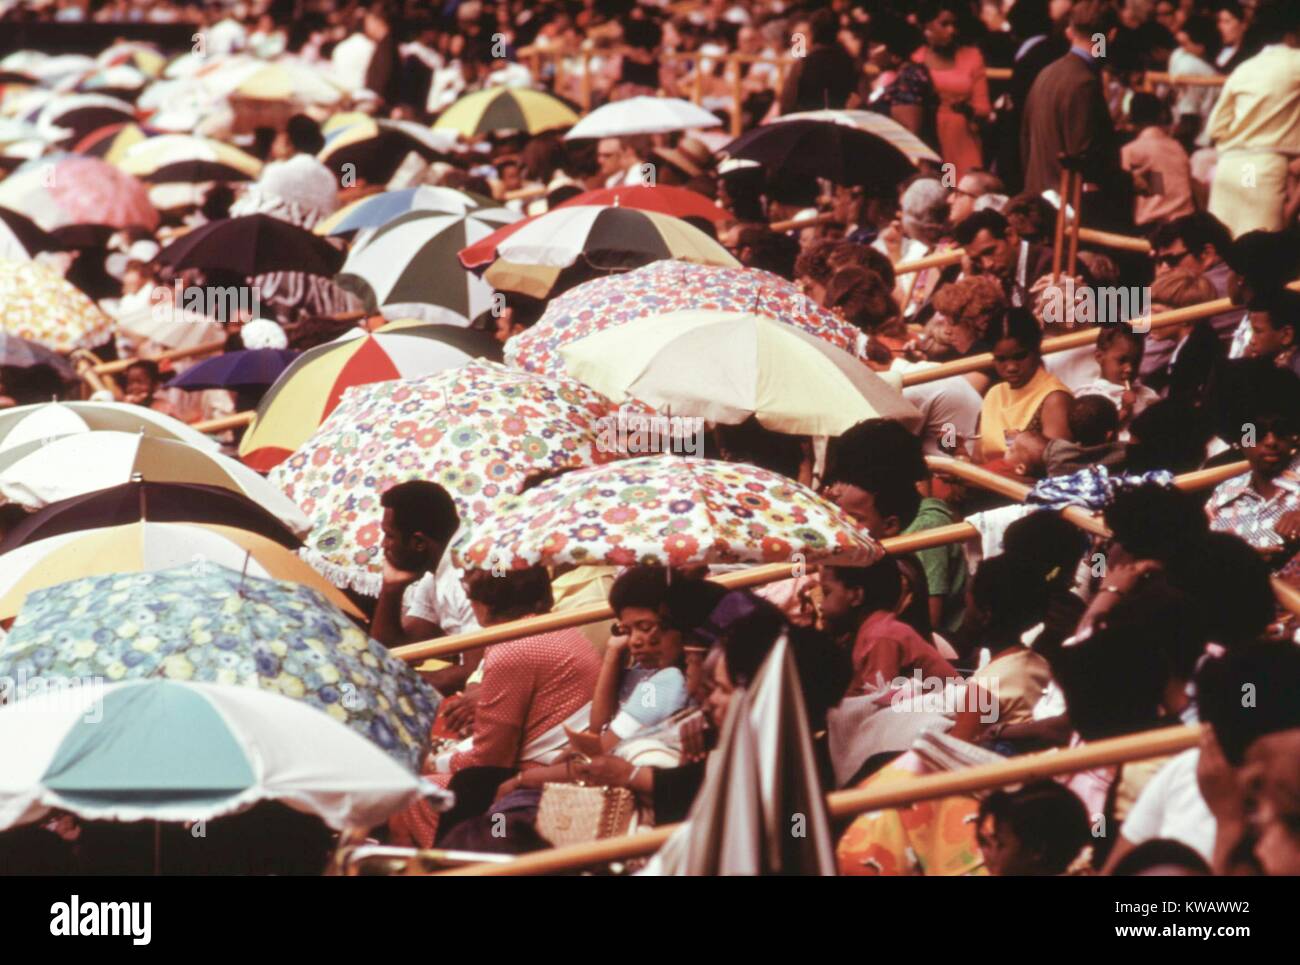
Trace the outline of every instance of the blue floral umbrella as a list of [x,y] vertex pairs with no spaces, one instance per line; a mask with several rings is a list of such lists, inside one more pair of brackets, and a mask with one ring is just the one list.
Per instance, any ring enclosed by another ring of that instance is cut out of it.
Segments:
[[71,581],[30,594],[0,650],[0,675],[17,680],[61,678],[98,679],[108,682],[152,677],[260,688],[307,702],[366,736],[409,768],[419,769],[440,697],[411,670],[363,632],[316,591],[298,584],[255,577],[199,560],[191,566],[145,573],[100,575]]

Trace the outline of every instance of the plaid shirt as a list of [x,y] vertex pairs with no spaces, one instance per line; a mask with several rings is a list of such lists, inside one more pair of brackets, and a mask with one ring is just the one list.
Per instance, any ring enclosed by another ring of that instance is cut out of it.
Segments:
[[1221,483],[1214,491],[1207,506],[1211,529],[1236,534],[1257,549],[1274,549],[1284,547],[1284,542],[1273,528],[1284,514],[1300,509],[1300,456],[1272,481],[1279,491],[1271,498],[1266,499],[1251,486],[1251,473],[1245,473]]

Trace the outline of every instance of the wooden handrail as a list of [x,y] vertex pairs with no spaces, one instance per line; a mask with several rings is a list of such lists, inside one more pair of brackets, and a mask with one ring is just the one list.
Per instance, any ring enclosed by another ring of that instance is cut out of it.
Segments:
[[[1144,254],[1149,254],[1151,250],[1150,242],[1144,238],[1080,227],[1078,236],[1081,243]],[[930,268],[945,267],[960,262],[965,254],[964,248],[953,248],[922,257],[909,262],[901,262],[894,266],[896,275],[903,275]]]
[[769,230],[779,233],[837,221],[839,220],[833,213],[823,212],[814,216],[784,220],[769,224]]
[[[826,803],[831,818],[839,818],[921,802],[962,795],[1130,762],[1168,756],[1199,745],[1204,725],[1184,725],[1101,740],[1072,748],[1050,750],[1017,756],[998,762],[902,780],[877,788],[848,789],[827,794]],[[457,876],[513,876],[551,874],[652,854],[682,825],[674,824],[631,835],[551,849],[520,856],[511,862],[472,865],[434,874]]]
[[248,410],[223,417],[191,423],[191,428],[204,433],[217,433],[251,424],[257,414],[254,410]]
[[114,374],[124,371],[132,365],[139,361],[151,361],[157,363],[180,360],[222,351],[225,345],[224,341],[215,341],[185,348],[169,350],[145,359],[134,358],[117,360],[96,365],[94,370],[97,374],[104,375]]

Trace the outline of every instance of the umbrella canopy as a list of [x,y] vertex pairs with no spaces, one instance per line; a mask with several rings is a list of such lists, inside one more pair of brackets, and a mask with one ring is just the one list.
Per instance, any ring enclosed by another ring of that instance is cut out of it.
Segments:
[[58,95],[49,99],[34,116],[30,117],[45,136],[53,140],[77,140],[94,130],[109,124],[128,122],[135,119],[135,108],[124,100],[102,94],[79,93]]
[[261,535],[287,548],[296,550],[302,543],[291,529],[277,517],[242,495],[224,488],[198,484],[134,481],[52,503],[30,514],[9,529],[0,545],[0,555],[30,543],[64,534],[124,525],[146,519],[157,522],[208,523],[237,528]]
[[199,312],[188,309],[170,299],[164,298],[166,291],[155,288],[149,304],[142,305],[119,316],[116,323],[119,331],[137,338],[152,341],[168,349],[182,349],[223,342],[225,338],[225,330],[220,322]]
[[31,593],[0,648],[0,672],[18,680],[37,676],[122,680],[155,677],[271,690],[318,708],[373,741],[410,769],[418,768],[426,749],[439,697],[417,674],[362,631],[317,591],[296,583],[264,579],[214,564],[152,572],[90,576]]
[[191,391],[210,389],[224,389],[232,391],[256,390],[272,385],[300,353],[294,350],[257,349],[230,352],[199,362],[173,378],[167,385]]
[[53,401],[0,410],[0,452],[32,442],[46,441],[72,434],[104,430],[133,433],[179,442],[204,451],[217,452],[221,446],[215,439],[166,414],[141,406],[115,402],[77,401]]
[[[679,218],[700,217],[717,223],[727,219],[729,215],[704,196],[686,189],[672,186],[626,185],[583,192],[556,207],[563,208],[587,205],[618,207],[657,212]],[[497,258],[498,246],[516,232],[543,215],[537,215],[500,228],[491,235],[463,249],[458,257],[466,268],[475,269],[488,265]]]
[[865,418],[895,419],[914,432],[919,429],[922,414],[895,389],[854,356],[816,336],[763,315],[705,311],[685,311],[640,319],[587,336],[560,349],[569,374],[617,401],[636,399],[666,414],[698,417],[715,423],[738,424],[753,416],[765,428],[796,435],[837,436]]
[[0,260],[26,261],[39,252],[61,250],[63,246],[57,239],[37,226],[31,219],[20,213],[0,206]]
[[856,327],[820,306],[789,281],[759,269],[710,267],[666,260],[623,274],[596,279],[577,287],[552,300],[539,321],[524,332],[510,339],[503,350],[507,365],[555,376],[566,372],[560,348],[590,334],[652,316],[695,309],[710,311],[760,314],[794,326],[849,352],[856,352],[860,332]]
[[379,119],[360,113],[349,113],[335,116],[321,128],[326,143],[317,155],[318,159],[334,170],[343,170],[343,165],[352,164],[358,174],[371,183],[387,183],[411,151],[428,161],[437,158],[454,149],[458,138],[454,131],[435,131],[411,121]]
[[924,161],[942,165],[943,159],[929,145],[907,128],[887,115],[873,111],[853,110],[818,110],[781,115],[768,123],[782,123],[794,121],[830,122],[848,126],[885,140],[904,154],[914,166]]
[[717,117],[692,102],[677,98],[649,96],[636,96],[605,104],[586,115],[565,135],[565,140],[584,138],[607,138],[717,127],[722,123]]
[[380,227],[403,215],[414,212],[463,216],[480,209],[492,209],[498,212],[509,212],[497,215],[503,220],[512,214],[517,222],[522,216],[498,206],[492,199],[470,192],[444,187],[423,185],[415,187],[388,191],[364,197],[342,208],[319,223],[314,230],[316,234],[341,235],[363,229]]
[[302,555],[336,584],[377,596],[383,568],[380,495],[399,482],[418,478],[438,482],[455,498],[462,521],[469,525],[490,515],[497,499],[518,492],[531,475],[598,464],[618,456],[601,446],[600,427],[614,409],[607,400],[578,383],[532,376],[489,363],[477,362],[420,379],[391,381],[349,389],[327,422],[292,456],[269,474],[291,499],[300,501],[314,524]]
[[547,299],[562,270],[579,262],[600,271],[624,271],[666,258],[717,266],[740,267],[734,257],[721,245],[685,221],[659,213],[626,208],[587,206],[560,207],[546,213],[497,244],[497,259],[483,277],[496,288]]
[[0,261],[0,329],[63,354],[79,348],[93,348],[108,340],[112,333],[112,321],[82,292],[50,268],[35,261]]
[[732,157],[756,161],[764,166],[771,177],[806,179],[824,178],[843,185],[894,184],[913,174],[915,169],[908,155],[886,139],[867,131],[832,121],[794,120],[761,125],[743,134],[723,149]]
[[458,367],[478,357],[496,361],[501,356],[497,343],[488,334],[456,326],[392,323],[370,333],[354,328],[331,342],[306,351],[291,364],[262,399],[255,418],[243,436],[239,452],[245,463],[260,471],[268,471],[305,443],[336,407],[349,387],[397,379],[408,379]]
[[106,67],[125,65],[132,67],[151,78],[157,78],[161,76],[167,62],[166,57],[152,46],[138,42],[127,41],[114,44],[102,51],[96,58],[97,63]]
[[54,369],[62,378],[70,380],[76,377],[74,370],[64,357],[43,346],[8,333],[0,330],[0,367],[29,368],[41,365],[47,365]]
[[72,149],[74,153],[97,157],[113,164],[118,164],[129,149],[153,136],[156,132],[132,121],[107,125],[96,129],[77,141]]
[[707,564],[818,562],[866,566],[884,554],[882,548],[834,505],[788,477],[750,465],[679,456],[650,456],[570,472],[529,489],[519,497],[500,501],[489,517],[477,521],[451,546],[453,561],[463,569],[524,568],[535,565],[612,565],[660,564],[678,567]]
[[215,564],[259,577],[294,581],[319,591],[334,606],[353,617],[361,618],[361,611],[288,548],[255,533],[234,527],[211,524],[141,521],[124,525],[64,534],[30,542],[0,557],[0,621],[16,617],[29,593],[68,581],[103,574],[156,571],[189,565],[199,567]]
[[138,227],[151,231],[158,226],[158,215],[148,198],[147,190],[141,182],[99,158],[60,154],[37,159],[23,164],[0,183],[0,205],[24,214],[46,231],[77,225],[100,225],[115,229]]
[[218,486],[247,497],[280,518],[298,534],[307,532],[309,525],[301,510],[266,480],[237,461],[215,452],[205,452],[180,442],[117,431],[97,431],[60,437],[49,442],[35,441],[0,451],[0,499],[36,509],[60,500],[129,482],[136,476],[151,481],[193,483]]
[[787,637],[780,638],[750,686],[732,694],[718,746],[710,756],[703,785],[694,802],[687,823],[667,841],[646,873],[701,876],[778,874],[787,875],[835,875],[836,867],[831,826],[816,766],[816,759],[797,670]]
[[562,101],[552,95],[533,90],[500,87],[479,91],[462,97],[443,112],[432,127],[436,131],[448,130],[456,132],[468,139],[495,131],[519,131],[534,135],[546,130],[572,126],[579,120],[578,115]]
[[260,101],[294,102],[301,105],[333,106],[343,98],[346,91],[323,71],[304,61],[287,59],[271,63],[251,57],[240,56],[219,59],[195,72],[207,89],[217,97],[242,98]]
[[151,82],[151,77],[127,63],[104,67],[99,67],[81,78],[74,87],[78,92],[103,94],[127,101],[134,100],[141,90]]
[[493,293],[491,286],[463,268],[456,255],[464,246],[485,237],[502,224],[517,220],[517,214],[500,208],[481,208],[459,215],[416,211],[401,216],[375,230],[368,239],[353,246],[336,280],[338,286],[359,296],[369,310],[400,305],[401,315],[414,315],[430,322],[465,325],[492,306]]
[[318,275],[334,275],[343,259],[343,253],[311,232],[279,218],[260,213],[231,218],[217,219],[193,230],[164,248],[156,257],[160,262],[178,268],[190,267],[231,271],[249,277],[280,271],[295,271]]
[[164,134],[144,140],[129,148],[116,163],[123,170],[145,181],[154,183],[177,182],[235,181],[257,179],[263,165],[253,156],[228,144],[208,138],[179,134]]
[[55,810],[73,813],[88,821],[201,822],[247,810],[262,801],[278,801],[295,810],[317,816],[334,829],[376,826],[429,791],[413,773],[345,726],[296,701],[250,689],[166,680],[149,680],[45,692],[0,709],[0,743],[6,750],[0,772],[0,829],[33,822]]

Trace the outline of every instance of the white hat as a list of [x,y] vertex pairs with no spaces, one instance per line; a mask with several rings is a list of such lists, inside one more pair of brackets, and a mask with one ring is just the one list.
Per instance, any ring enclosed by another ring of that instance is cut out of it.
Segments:
[[287,337],[280,325],[269,319],[260,318],[251,321],[241,327],[240,334],[245,349],[277,349],[282,350],[288,347]]

